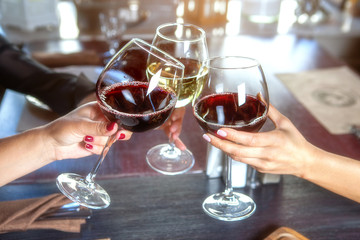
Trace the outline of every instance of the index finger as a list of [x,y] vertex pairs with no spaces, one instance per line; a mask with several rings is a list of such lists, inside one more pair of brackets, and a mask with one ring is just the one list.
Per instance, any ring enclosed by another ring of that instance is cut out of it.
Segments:
[[222,128],[217,131],[218,135],[226,139],[231,141],[245,146],[254,147],[264,147],[268,146],[272,144],[274,139],[273,139],[272,135],[271,135],[266,132],[257,133],[240,131],[234,129],[228,128]]

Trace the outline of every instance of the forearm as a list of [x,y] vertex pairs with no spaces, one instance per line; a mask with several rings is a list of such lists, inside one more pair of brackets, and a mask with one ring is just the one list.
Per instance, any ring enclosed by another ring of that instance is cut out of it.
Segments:
[[312,182],[333,192],[358,202],[360,203],[360,161],[348,158],[338,155],[330,153],[320,149],[318,149],[315,157],[308,166],[306,170],[306,174],[304,174],[303,178]]
[[13,90],[36,97],[45,103],[56,112],[61,115],[63,115],[75,108],[84,97],[95,91],[95,84],[89,80],[83,75],[76,76],[72,74],[55,72],[51,69],[41,64],[33,59],[24,52],[18,49],[4,38],[0,34],[0,85]]
[[4,185],[41,167],[55,160],[52,152],[50,148],[49,140],[46,139],[46,135],[44,135],[44,131],[40,130],[42,128],[37,128],[20,134],[2,139],[0,139],[0,186]]
[[46,104],[54,111],[60,115],[64,115],[77,107],[82,100],[90,94],[95,92],[95,84],[91,82],[87,78],[83,73],[78,76],[66,73],[59,73],[53,72],[51,73],[40,73],[32,75],[27,79],[21,81],[22,85],[22,89],[17,88],[16,90],[36,97]]

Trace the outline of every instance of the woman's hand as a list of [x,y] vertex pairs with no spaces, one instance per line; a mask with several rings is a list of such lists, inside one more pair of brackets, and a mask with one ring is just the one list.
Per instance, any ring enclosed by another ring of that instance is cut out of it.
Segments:
[[331,153],[316,147],[307,141],[290,121],[273,107],[270,105],[268,116],[275,126],[274,130],[268,132],[254,133],[242,132],[227,128],[222,128],[216,133],[226,140],[224,140],[209,134],[204,134],[204,138],[216,147],[222,150],[228,154],[235,160],[243,162],[252,166],[256,169],[261,172],[280,174],[291,174],[303,178],[338,194],[346,197],[360,203],[360,189],[358,186],[360,182],[360,161],[343,156]]
[[169,137],[170,141],[173,141],[177,148],[178,147],[181,151],[186,150],[186,147],[179,137],[182,129],[182,125],[185,114],[185,107],[180,107],[182,108],[176,108],[173,112],[169,118],[160,128],[161,129],[165,132],[165,134]]
[[99,154],[102,150],[109,136],[115,134],[116,139],[126,140],[131,137],[131,132],[123,130],[119,131],[116,123],[111,123],[105,119],[97,103],[93,102],[82,106],[76,109],[64,116],[44,126],[32,129],[6,138],[0,139],[0,186],[42,167],[56,160],[68,159],[85,157],[94,153]]
[[48,137],[45,139],[50,139],[50,143],[52,147],[54,156],[53,155],[54,160],[60,160],[70,158],[78,158],[87,156],[93,154],[100,154],[107,141],[108,137],[116,133],[116,139],[125,140],[130,139],[132,133],[125,130],[118,131],[118,124],[110,122],[105,118],[96,102],[92,102],[84,105],[78,108],[66,115],[52,122],[44,127],[45,133]]
[[223,140],[210,134],[204,134],[204,138],[214,146],[222,150],[229,155],[235,160],[243,162],[252,166],[256,169],[261,172],[285,174],[291,174],[302,177],[307,168],[307,161],[314,158],[319,150],[309,143],[305,139],[288,118],[284,116],[271,105],[270,106],[268,116],[275,126],[274,130],[268,132],[252,133],[239,131],[228,128],[222,128],[216,133],[226,140]]

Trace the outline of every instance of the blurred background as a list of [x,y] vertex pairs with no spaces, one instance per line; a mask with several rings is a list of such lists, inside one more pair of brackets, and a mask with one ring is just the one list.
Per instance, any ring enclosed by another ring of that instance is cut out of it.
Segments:
[[93,47],[96,52],[103,54],[112,54],[121,46],[121,42],[137,37],[147,40],[151,40],[157,26],[166,22],[181,22],[192,23],[204,28],[208,37],[244,35],[269,36],[291,34],[315,39],[332,55],[343,60],[356,71],[360,72],[360,0],[0,0],[0,30],[13,42],[33,52],[56,52],[69,53],[82,51],[85,45],[87,51]]

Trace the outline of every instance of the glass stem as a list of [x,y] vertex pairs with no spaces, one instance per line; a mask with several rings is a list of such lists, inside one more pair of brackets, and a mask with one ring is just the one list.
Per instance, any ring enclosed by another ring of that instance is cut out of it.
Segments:
[[117,39],[111,39],[108,41],[109,45],[109,53],[112,55],[114,55],[116,52],[119,46],[118,41]]
[[250,180],[250,184],[249,185],[251,189],[255,189],[257,186],[258,185],[257,180],[257,171],[253,168],[251,168]]
[[232,158],[230,156],[226,155],[226,172],[225,189],[224,193],[226,197],[231,198],[233,196],[232,179]]
[[86,177],[86,181],[90,184],[91,184],[94,182],[93,180],[95,177],[101,165],[109,150],[112,145],[116,140],[116,135],[117,135],[116,133],[109,137],[98,159],[95,165],[92,170]]
[[175,146],[174,142],[170,140],[169,143],[170,147],[169,151],[173,152],[175,150]]
[[174,152],[175,150],[175,146],[174,139],[172,137],[172,133],[170,133],[169,139],[169,143],[170,147],[169,151]]

